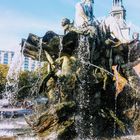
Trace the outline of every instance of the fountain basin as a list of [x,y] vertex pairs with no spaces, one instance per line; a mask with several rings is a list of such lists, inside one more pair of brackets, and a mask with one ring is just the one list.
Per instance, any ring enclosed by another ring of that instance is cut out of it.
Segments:
[[1,116],[8,118],[11,117],[19,117],[33,113],[32,112],[32,110],[31,109],[21,108],[0,108],[0,112]]

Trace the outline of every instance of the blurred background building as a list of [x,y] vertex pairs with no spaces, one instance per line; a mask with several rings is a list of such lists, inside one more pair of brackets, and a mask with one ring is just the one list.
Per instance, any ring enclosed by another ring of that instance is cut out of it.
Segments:
[[[22,66],[22,70],[31,71],[33,71],[40,67],[41,67],[41,63],[38,61],[32,60],[31,58],[25,57],[24,56],[24,60]],[[15,52],[10,51],[6,51],[0,50],[0,64],[3,64],[10,65],[12,61],[12,59],[14,56]]]

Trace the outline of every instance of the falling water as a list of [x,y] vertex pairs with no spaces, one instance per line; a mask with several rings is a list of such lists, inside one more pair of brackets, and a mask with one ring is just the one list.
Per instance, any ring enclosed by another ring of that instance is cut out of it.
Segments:
[[60,41],[59,46],[59,58],[60,60],[62,49],[63,51],[63,43],[62,45],[63,36],[59,36]]
[[[20,128],[20,126],[21,125],[17,124],[19,121],[17,119],[13,121],[14,110],[15,111],[17,111],[16,107],[15,110],[12,105],[12,104],[15,100],[16,93],[18,90],[19,75],[22,67],[23,61],[23,50],[17,49],[10,65],[8,73],[6,79],[7,80],[4,93],[2,94],[3,98],[4,99],[0,100],[0,137],[6,137],[13,136],[16,132],[17,134],[17,129],[23,132],[23,124]],[[9,115],[10,118],[5,118],[5,113]],[[3,108],[4,105],[8,106],[8,108]],[[23,48],[24,50],[25,43],[23,44]],[[23,119],[20,118],[20,119],[20,123]],[[25,124],[25,121],[24,122]]]
[[38,62],[40,65],[38,68],[37,73],[38,71],[37,76],[38,74],[38,78],[35,83],[34,83],[32,88],[31,89],[31,96],[33,97],[32,100],[32,101],[34,104],[33,108],[34,112],[35,115],[33,116],[37,119],[39,117],[40,113],[39,114],[40,109],[39,111],[38,106],[39,106],[36,100],[35,99],[37,96],[38,98],[39,89],[40,88],[38,88],[41,82],[42,82],[41,78],[42,80],[41,71],[41,62],[42,48],[42,38],[40,38],[38,46],[39,47],[38,54],[39,54],[38,57]]
[[23,63],[23,51],[25,44],[26,43],[24,43],[22,51],[19,49],[16,51],[14,56],[12,60],[12,64],[11,62],[8,73],[6,78],[7,80],[4,93],[3,94],[3,98],[4,100],[8,100],[11,104],[12,100],[14,100],[15,95],[18,90],[19,75],[21,70],[21,67]]
[[[114,105],[115,103],[114,108],[114,114],[116,118],[117,116],[117,95],[115,95],[115,101]],[[113,132],[113,136],[115,139],[116,135],[116,127],[117,129],[116,124],[117,124],[115,118],[114,121],[114,126],[113,130],[114,128]]]
[[[38,89],[39,91],[38,87],[41,81],[41,68],[40,70],[41,66],[39,66],[38,72],[37,75],[38,73],[38,78],[36,82],[35,82],[33,87],[31,89],[31,95],[37,96],[38,94]],[[39,64],[41,64],[41,60],[42,48],[42,38],[40,38],[38,46],[39,48],[38,52],[39,56],[38,54],[38,60]]]
[[[84,36],[80,36],[79,45],[77,52],[78,56],[79,64],[77,64],[81,67],[80,76],[79,75],[80,82],[78,92],[78,96],[77,98],[79,106],[78,112],[76,118],[76,123],[77,127],[76,130],[78,134],[79,139],[85,139],[85,135],[87,139],[91,134],[92,136],[92,129],[93,125],[91,121],[89,120],[88,122],[90,123],[87,123],[86,119],[92,119],[90,114],[89,115],[88,112],[90,113],[89,105],[90,101],[89,100],[90,97],[89,92],[90,89],[89,84],[89,77],[87,73],[88,73],[90,67],[84,62],[87,62],[88,64],[90,57],[90,53],[88,41],[88,38]],[[87,132],[86,129],[87,127],[89,131],[90,129],[90,132]]]
[[[63,36],[59,36],[59,44],[58,48],[59,46],[58,59],[58,64],[57,68],[58,70],[57,74],[60,75],[61,75],[62,70],[61,69],[61,64],[60,60],[62,51],[63,50],[63,46],[62,42],[63,40]],[[62,84],[61,86],[62,82],[61,84],[61,80],[58,75],[58,78],[56,82],[57,82],[57,89],[55,93],[56,98],[55,96],[55,98],[60,102],[61,102],[61,95],[60,97],[61,93],[60,91]]]
[[[58,56],[58,60],[59,62],[57,63],[61,64],[60,63],[61,54],[63,49],[62,39],[63,41],[63,36],[59,36],[59,41],[60,39],[59,43],[59,47],[58,45],[59,49]],[[58,75],[61,74],[61,69],[59,65],[58,67]],[[59,79],[58,78],[58,82],[57,80],[58,84],[59,87],[60,85]]]
[[[9,119],[5,118],[4,120],[0,120],[0,139],[3,138],[10,138],[10,137],[16,140],[20,138],[20,136],[22,137],[26,137],[27,134],[28,136],[28,137],[32,135],[33,135],[33,134],[30,129],[26,122],[25,122],[24,118],[18,118],[14,119],[14,118]],[[31,138],[27,139],[30,140],[30,139]]]
[[[10,138],[18,140],[34,140],[38,139],[39,140],[39,138],[34,137],[36,136],[30,136],[33,134],[30,129],[26,122],[25,122],[24,118],[19,117],[15,119],[12,117],[14,114],[15,111],[22,111],[22,109],[20,107],[19,109],[17,108],[9,107],[9,104],[12,104],[15,99],[16,93],[18,90],[19,74],[20,74],[24,58],[23,55],[24,45],[25,47],[26,42],[24,42],[22,49],[22,51],[18,50],[15,54],[12,60],[7,76],[7,81],[5,89],[5,91],[3,94],[3,98],[1,102],[0,100],[0,107],[4,105],[8,105],[8,108],[0,108],[0,139],[3,138]],[[32,93],[38,93],[38,84],[40,84],[41,75],[41,71],[39,69],[38,71],[38,79],[32,89]],[[42,39],[40,39],[39,48],[39,63],[41,63],[42,44]],[[3,114],[4,112],[8,113],[9,111],[10,115],[11,113],[10,118],[7,119]],[[39,109],[35,110],[36,116],[37,118],[38,116],[36,115],[39,115],[38,110]],[[17,136],[20,135],[22,136]],[[13,112],[13,115],[12,114]]]

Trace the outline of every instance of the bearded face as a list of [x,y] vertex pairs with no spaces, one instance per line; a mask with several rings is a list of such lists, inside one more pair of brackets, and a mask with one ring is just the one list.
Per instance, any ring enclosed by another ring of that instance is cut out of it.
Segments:
[[94,3],[94,0],[80,0],[85,3],[85,2],[89,2]]

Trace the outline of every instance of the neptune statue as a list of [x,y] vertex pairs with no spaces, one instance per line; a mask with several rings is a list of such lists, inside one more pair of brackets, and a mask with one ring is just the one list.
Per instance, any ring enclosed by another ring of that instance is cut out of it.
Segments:
[[95,2],[92,0],[81,0],[81,2],[78,2],[75,7],[76,8],[75,19],[75,25],[78,27],[80,27],[84,25],[92,25],[93,23],[93,8],[92,4]]

